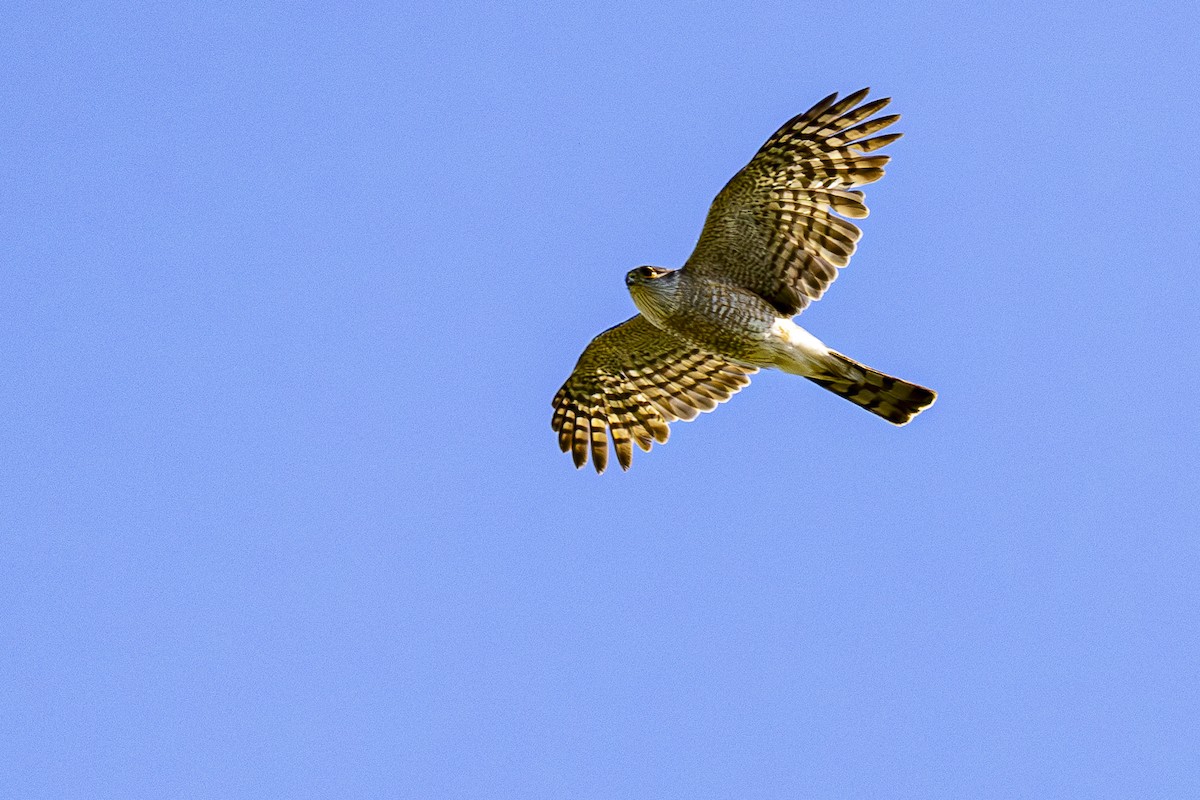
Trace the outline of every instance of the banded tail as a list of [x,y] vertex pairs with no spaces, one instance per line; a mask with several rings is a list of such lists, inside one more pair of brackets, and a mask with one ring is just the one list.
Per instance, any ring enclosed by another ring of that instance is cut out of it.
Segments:
[[896,425],[902,426],[934,402],[937,394],[928,388],[879,372],[835,351],[829,350],[829,359],[822,366],[827,369],[827,375],[816,376],[806,375],[812,381]]

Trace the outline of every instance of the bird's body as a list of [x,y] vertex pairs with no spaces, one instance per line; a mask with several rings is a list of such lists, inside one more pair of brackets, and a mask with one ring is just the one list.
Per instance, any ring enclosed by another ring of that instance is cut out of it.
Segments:
[[863,155],[898,139],[900,134],[872,135],[892,124],[898,116],[867,119],[889,102],[885,99],[854,107],[867,95],[864,89],[837,103],[834,94],[783,126],[716,197],[694,253],[680,270],[642,266],[627,273],[626,284],[641,314],[597,336],[582,355],[572,375],[555,397],[553,423],[563,450],[572,452],[577,467],[585,464],[589,453],[598,472],[607,466],[609,432],[622,468],[630,466],[633,442],[648,451],[653,441],[666,442],[669,422],[710,410],[750,382],[747,376],[762,368],[774,368],[807,378],[900,426],[934,401],[932,390],[875,371],[833,350],[791,320],[812,300],[818,299],[853,253],[861,231],[842,217],[861,218],[868,214],[860,192],[848,188],[878,180],[889,157]]
[[647,282],[634,278],[629,282],[630,292],[635,304],[644,317],[658,328],[678,335],[696,345],[749,365],[762,359],[773,325],[779,317],[778,313],[758,295],[735,285],[701,279],[682,270],[676,270]]

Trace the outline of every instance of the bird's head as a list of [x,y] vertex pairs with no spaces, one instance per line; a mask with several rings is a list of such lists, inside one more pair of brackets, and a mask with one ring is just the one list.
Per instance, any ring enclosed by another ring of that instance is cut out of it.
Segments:
[[637,307],[650,321],[657,324],[672,311],[680,271],[651,266],[641,266],[628,272],[626,276],[626,284]]

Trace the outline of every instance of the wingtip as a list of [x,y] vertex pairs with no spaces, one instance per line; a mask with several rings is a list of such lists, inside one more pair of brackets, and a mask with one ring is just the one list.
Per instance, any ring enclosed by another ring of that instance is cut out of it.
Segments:
[[852,107],[856,106],[867,97],[870,91],[870,87],[865,87],[846,96],[846,97],[842,102],[845,107]]

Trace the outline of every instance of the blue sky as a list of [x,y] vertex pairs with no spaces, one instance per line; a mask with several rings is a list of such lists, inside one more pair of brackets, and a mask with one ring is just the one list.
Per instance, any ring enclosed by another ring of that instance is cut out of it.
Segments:
[[[595,4],[554,11],[543,6],[211,4],[157,6],[10,4],[5,13],[0,113],[0,328],[0,618],[4,640],[0,794],[17,797],[830,798],[1195,797],[1200,791],[1200,608],[1197,500],[1197,109],[1200,16],[1191,4],[1011,4],[1002,9],[945,3]],[[549,431],[550,400],[592,335],[633,313],[622,275],[637,264],[681,265],[712,197],[778,125],[828,93],[867,86],[893,98],[903,129],[853,263],[800,321],[833,348],[940,391],[937,406],[899,430],[798,378],[771,373],[622,472],[575,471]]]

